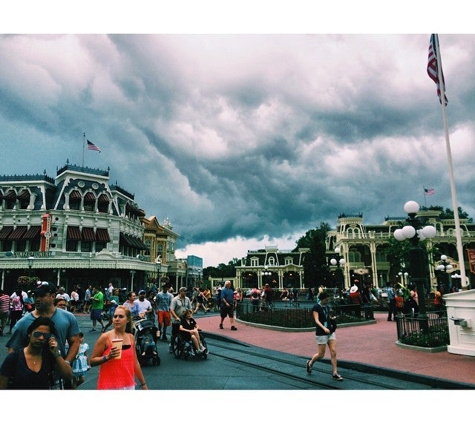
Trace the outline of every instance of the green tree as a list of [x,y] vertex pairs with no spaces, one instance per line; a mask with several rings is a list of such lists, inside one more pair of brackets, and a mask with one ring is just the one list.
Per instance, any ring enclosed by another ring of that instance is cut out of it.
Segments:
[[322,222],[318,228],[307,231],[297,242],[296,250],[299,248],[309,248],[309,250],[304,257],[303,264],[305,279],[305,286],[314,288],[321,284],[328,285],[329,275],[329,271],[326,256],[326,239],[328,231],[332,228],[327,224]]
[[[449,208],[445,208],[445,211],[442,206],[434,205],[436,206],[431,206],[427,207],[423,206],[422,205],[421,210],[426,211],[440,211],[439,219],[454,219],[454,214],[453,210]],[[474,220],[468,216],[470,215],[467,212],[463,211],[462,207],[458,207],[458,214],[460,219],[467,219],[470,223]]]

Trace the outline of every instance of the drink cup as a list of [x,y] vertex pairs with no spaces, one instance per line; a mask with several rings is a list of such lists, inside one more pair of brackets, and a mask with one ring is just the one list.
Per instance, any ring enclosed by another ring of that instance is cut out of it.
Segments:
[[123,339],[119,338],[115,339],[112,339],[112,346],[113,348],[117,348],[119,351],[119,355],[113,359],[121,359],[121,353],[122,349]]

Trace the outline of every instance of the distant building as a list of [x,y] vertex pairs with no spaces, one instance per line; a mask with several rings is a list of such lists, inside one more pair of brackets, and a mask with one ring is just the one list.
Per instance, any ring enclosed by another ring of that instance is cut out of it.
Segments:
[[[401,262],[399,266],[391,268],[387,254],[390,239],[394,238],[394,231],[404,223],[406,217],[387,217],[383,223],[378,225],[364,225],[362,214],[355,215],[341,214],[338,218],[336,230],[330,231],[327,236],[327,250],[328,260],[335,255],[334,251],[337,246],[340,250],[340,255],[345,261],[343,268],[345,288],[351,286],[355,279],[366,282],[370,282],[377,287],[384,287],[389,282],[393,283],[400,282],[407,284],[410,280],[410,269],[408,273],[408,263]],[[418,216],[427,220],[428,224],[435,226],[437,231],[435,238],[427,239],[427,246],[429,263],[428,268],[428,288],[433,288],[439,282],[452,283],[451,276],[460,273],[459,262],[456,248],[455,223],[453,219],[439,219],[440,211],[419,211]],[[467,251],[475,249],[475,224],[467,219],[460,219],[464,252],[464,258],[466,274],[471,281],[472,287],[474,275],[471,271]],[[453,267],[446,273],[436,269],[442,255],[446,255]],[[330,266],[332,271],[336,270],[336,266]],[[453,282],[458,283],[455,276]]]
[[236,286],[247,289],[257,286],[261,286],[267,283],[276,288],[282,289],[284,286],[288,288],[304,288],[303,260],[305,253],[309,250],[306,248],[300,248],[295,252],[288,250],[279,250],[277,246],[265,246],[265,248],[256,250],[248,250],[246,257],[242,259],[240,265],[236,266]]

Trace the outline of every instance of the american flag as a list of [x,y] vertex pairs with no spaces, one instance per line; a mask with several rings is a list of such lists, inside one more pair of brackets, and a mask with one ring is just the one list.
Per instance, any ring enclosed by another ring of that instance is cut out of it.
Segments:
[[87,149],[90,150],[98,151],[99,153],[101,152],[100,148],[88,140],[87,141]]
[[434,194],[435,193],[435,189],[431,189],[433,188],[429,189],[425,188],[424,189],[425,196],[429,196]]
[[[437,87],[437,94],[441,103],[442,103],[440,85],[438,74],[438,69],[439,61],[441,67],[441,63],[440,57],[437,56],[436,41],[438,46],[438,36],[432,33],[430,40],[428,59],[427,72],[430,78],[436,83]],[[441,68],[442,82],[443,84],[445,105],[448,105],[448,100],[445,94],[445,82],[442,70],[442,66]]]

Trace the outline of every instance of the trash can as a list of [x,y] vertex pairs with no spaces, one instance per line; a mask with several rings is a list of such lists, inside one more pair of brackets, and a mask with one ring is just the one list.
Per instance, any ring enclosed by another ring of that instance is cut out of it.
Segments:
[[449,329],[450,343],[447,348],[447,352],[451,353],[471,356],[475,356],[475,290],[470,290],[449,294],[442,296],[445,302]]

